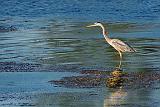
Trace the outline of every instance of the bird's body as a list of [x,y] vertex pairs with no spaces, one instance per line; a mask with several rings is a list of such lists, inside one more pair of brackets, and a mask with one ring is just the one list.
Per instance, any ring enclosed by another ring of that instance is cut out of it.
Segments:
[[135,52],[135,50],[130,46],[122,41],[118,39],[111,39],[110,43],[108,42],[110,45],[114,47],[117,51],[124,52]]
[[104,26],[99,22],[97,22],[92,25],[86,26],[89,27],[96,26],[100,26],[102,29],[103,35],[106,41],[119,52],[120,56],[120,60],[119,69],[121,65],[122,53],[123,52],[135,52],[135,50],[129,45],[118,39],[112,39],[108,37],[108,32],[106,32]]

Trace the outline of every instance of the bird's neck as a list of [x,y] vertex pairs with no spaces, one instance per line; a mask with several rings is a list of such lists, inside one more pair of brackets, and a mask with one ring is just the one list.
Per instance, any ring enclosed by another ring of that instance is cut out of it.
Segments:
[[108,33],[105,29],[103,25],[99,26],[102,28],[103,35],[107,42],[111,41],[110,40],[109,36],[108,38]]

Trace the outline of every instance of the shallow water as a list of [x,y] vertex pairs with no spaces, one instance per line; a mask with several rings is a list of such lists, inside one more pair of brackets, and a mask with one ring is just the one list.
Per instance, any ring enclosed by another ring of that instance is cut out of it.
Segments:
[[[119,55],[112,47],[107,44],[103,37],[99,28],[87,28],[84,26],[94,23],[95,21],[99,21],[103,22],[109,32],[109,36],[112,38],[118,38],[130,44],[138,52],[134,53],[126,53],[123,55],[122,68],[125,72],[147,73],[160,72],[160,13],[160,4],[159,0],[137,0],[133,1],[123,0],[93,0],[92,2],[88,0],[74,0],[70,1],[64,0],[28,0],[9,0],[5,1],[1,1],[0,8],[0,72],[0,105],[6,107],[20,106],[55,107],[69,107],[73,106],[84,107],[112,107],[121,106],[142,107],[159,106],[160,96],[159,83],[153,85],[158,87],[147,88],[125,89],[113,89],[107,88],[105,84],[98,86],[93,86],[89,84],[90,87],[78,87],[74,85],[72,87],[62,84],[53,84],[48,81],[56,81],[74,77],[77,78],[88,75],[92,77],[92,74],[84,74],[80,71],[87,70],[94,70],[110,72],[118,66],[119,62]],[[74,81],[68,81],[71,83]]]

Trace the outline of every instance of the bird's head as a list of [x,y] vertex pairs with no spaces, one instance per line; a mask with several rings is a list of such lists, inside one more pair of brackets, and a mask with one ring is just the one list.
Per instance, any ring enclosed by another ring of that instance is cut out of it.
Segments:
[[101,26],[103,25],[99,22],[95,22],[94,24],[86,26],[87,27],[92,27],[97,26]]

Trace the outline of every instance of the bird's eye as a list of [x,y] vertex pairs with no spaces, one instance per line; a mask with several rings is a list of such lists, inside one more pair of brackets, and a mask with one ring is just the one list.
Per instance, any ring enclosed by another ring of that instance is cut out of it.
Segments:
[[96,22],[93,24],[97,24],[96,25],[100,23]]

